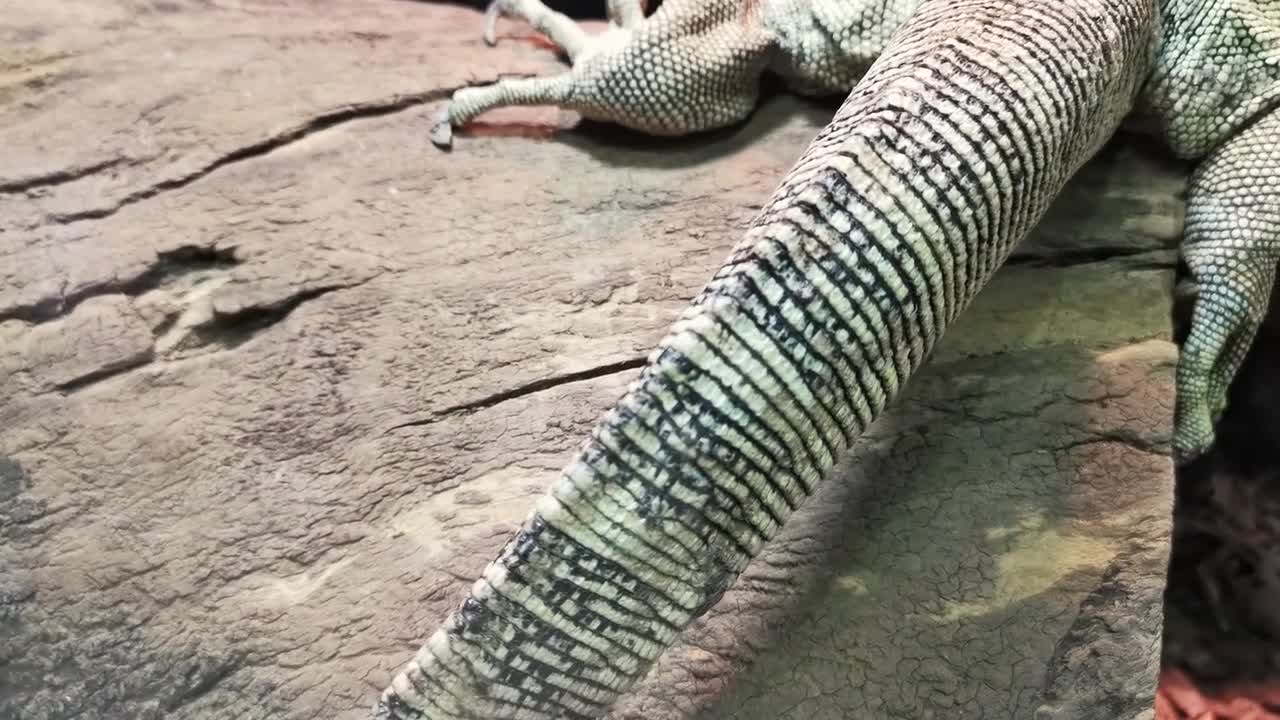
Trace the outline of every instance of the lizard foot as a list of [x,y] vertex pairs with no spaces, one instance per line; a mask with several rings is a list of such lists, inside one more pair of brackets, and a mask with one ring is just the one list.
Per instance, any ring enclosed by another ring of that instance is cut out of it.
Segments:
[[552,42],[566,53],[571,61],[589,44],[589,37],[571,18],[549,8],[540,0],[491,0],[484,15],[483,39],[488,46],[496,45],[496,27],[499,17],[508,17],[525,20],[536,30],[546,35]]
[[1243,364],[1267,312],[1276,281],[1280,252],[1280,147],[1280,112],[1273,112],[1222,145],[1196,171],[1191,180],[1182,256],[1198,287],[1187,337],[1183,343],[1177,370],[1174,448],[1175,460],[1181,464],[1192,461],[1207,451],[1214,441],[1214,426],[1227,406],[1230,385]]
[[[499,79],[495,82],[458,89],[450,100],[448,122],[439,118],[431,131],[432,142],[440,148],[449,148],[453,129],[460,128],[479,115],[498,107],[550,105],[574,110],[596,121],[611,121],[630,128],[659,135],[679,135],[728,126],[748,116],[756,105],[763,62],[774,42],[772,34],[751,21],[751,15],[731,1],[698,22],[698,42],[684,40],[680,32],[646,34],[640,30],[645,20],[640,0],[617,0],[612,7],[616,25],[599,37],[590,37],[569,17],[546,7],[542,0],[493,0],[487,8],[484,33],[487,41],[494,37],[493,26],[499,16],[525,20],[565,52],[572,68],[558,75]],[[649,66],[679,68],[678,72],[653,74]]]
[[449,106],[447,103],[437,114],[434,119],[434,122],[429,132],[429,138],[433,145],[443,150],[449,150],[452,146],[452,136],[453,138],[452,126],[449,119]]
[[1192,461],[1208,450],[1215,440],[1214,426],[1226,408],[1231,383],[1246,357],[1261,323],[1265,308],[1247,293],[1219,283],[1201,283],[1188,336],[1183,345],[1177,369],[1174,446],[1175,460],[1180,464]]

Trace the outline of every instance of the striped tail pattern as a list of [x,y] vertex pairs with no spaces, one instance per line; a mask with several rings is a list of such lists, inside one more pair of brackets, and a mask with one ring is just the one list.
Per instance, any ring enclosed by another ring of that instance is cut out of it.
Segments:
[[453,613],[381,697],[379,718],[518,720],[600,718],[694,619],[711,606],[924,362],[942,333],[1039,219],[1065,182],[1111,135],[1133,102],[1151,63],[1155,9],[1151,0],[926,0],[782,182],[731,256],[670,330],[635,383],[600,423],[554,486]]

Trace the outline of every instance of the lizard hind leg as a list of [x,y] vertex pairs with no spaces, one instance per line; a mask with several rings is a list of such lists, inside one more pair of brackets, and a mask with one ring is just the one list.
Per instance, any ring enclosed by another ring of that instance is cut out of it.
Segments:
[[[645,20],[635,29],[613,27],[599,39],[593,37],[568,72],[549,78],[505,79],[491,85],[457,90],[431,130],[431,142],[442,148],[450,147],[452,130],[490,108],[515,105],[551,105],[575,111],[592,120],[608,122],[655,135],[676,136],[733,125],[750,114],[758,99],[760,77],[766,67],[776,39],[739,0],[701,0],[682,7],[686,16],[668,16],[655,28]],[[499,0],[511,7],[538,0]]]
[[500,16],[516,17],[525,20],[537,30],[545,35],[565,52],[571,61],[579,55],[591,39],[576,22],[567,16],[549,8],[540,0],[492,0],[485,13],[483,38],[487,45],[496,45],[496,24]]
[[1178,462],[1189,462],[1204,453],[1214,442],[1214,426],[1225,408],[1230,385],[1244,361],[1268,309],[1280,261],[1280,110],[1276,110],[1222,145],[1193,175],[1182,252],[1198,288],[1190,328],[1177,368],[1174,449]]
[[506,78],[490,85],[463,88],[456,91],[449,102],[439,112],[430,131],[431,142],[441,148],[450,148],[452,141],[452,129],[493,108],[518,105],[562,105],[568,100],[574,89],[573,72],[566,72],[556,76],[527,78]]

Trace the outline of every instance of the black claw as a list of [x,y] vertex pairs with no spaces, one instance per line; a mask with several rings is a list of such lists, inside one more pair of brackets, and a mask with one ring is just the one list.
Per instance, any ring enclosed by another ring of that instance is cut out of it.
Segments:
[[395,694],[387,694],[382,697],[374,709],[373,720],[406,720],[412,718],[417,718],[425,720],[425,715],[420,711],[408,705]]

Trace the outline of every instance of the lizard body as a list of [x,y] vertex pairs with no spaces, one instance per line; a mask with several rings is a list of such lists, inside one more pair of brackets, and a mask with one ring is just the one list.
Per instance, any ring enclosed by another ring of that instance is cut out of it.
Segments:
[[555,104],[655,134],[676,135],[732,124],[751,111],[761,73],[771,69],[800,91],[852,90],[835,116],[786,175],[732,254],[671,328],[634,384],[607,415],[464,601],[383,694],[379,718],[584,719],[602,717],[692,620],[709,608],[919,368],[947,327],[1036,223],[1067,180],[1136,110],[1177,154],[1201,161],[1191,181],[1183,253],[1199,289],[1177,369],[1174,452],[1177,462],[1191,462],[1209,447],[1231,383],[1267,310],[1280,252],[1280,1],[1265,0],[670,0],[646,19],[637,0],[608,0],[612,28],[594,39],[535,0],[500,0],[490,11],[486,37],[499,12],[524,16],[566,50],[574,67],[559,77],[512,80],[458,91],[433,130],[433,141],[447,145],[453,127],[502,104]]

